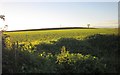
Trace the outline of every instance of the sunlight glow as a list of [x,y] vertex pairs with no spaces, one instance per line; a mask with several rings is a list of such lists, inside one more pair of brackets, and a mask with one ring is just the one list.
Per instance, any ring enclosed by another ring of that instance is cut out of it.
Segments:
[[109,2],[105,3],[99,2],[5,2],[0,5],[1,12],[0,13],[0,14],[4,14],[6,16],[6,20],[4,24],[0,19],[0,27],[1,27],[6,24],[9,26],[8,30],[13,30],[30,29],[46,28],[59,27],[87,27],[87,24],[91,24],[91,27],[107,27],[109,28],[114,27],[114,28],[118,26],[117,18],[118,20],[117,13],[118,9],[117,8],[117,2]]

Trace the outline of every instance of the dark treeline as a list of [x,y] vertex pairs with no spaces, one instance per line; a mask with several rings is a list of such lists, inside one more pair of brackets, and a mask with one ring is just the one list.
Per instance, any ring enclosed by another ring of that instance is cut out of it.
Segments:
[[69,29],[96,29],[98,28],[93,28],[81,27],[63,27],[59,28],[47,28],[35,29],[30,29],[22,30],[18,30],[6,31],[9,32],[15,32],[28,31],[36,31],[49,30],[56,30]]

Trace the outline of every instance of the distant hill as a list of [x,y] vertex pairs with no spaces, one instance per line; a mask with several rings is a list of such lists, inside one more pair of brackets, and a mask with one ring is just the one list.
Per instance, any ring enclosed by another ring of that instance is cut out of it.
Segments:
[[8,32],[14,32],[27,31],[34,31],[47,30],[56,30],[69,29],[95,29],[97,28],[93,28],[81,27],[63,27],[59,28],[48,28],[36,29],[29,29],[23,30],[19,30],[7,31]]

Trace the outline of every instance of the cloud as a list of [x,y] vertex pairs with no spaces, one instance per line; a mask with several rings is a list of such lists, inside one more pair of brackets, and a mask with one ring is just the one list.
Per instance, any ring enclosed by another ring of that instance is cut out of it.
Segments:
[[99,23],[100,24],[118,24],[118,20],[110,20],[106,21]]
[[93,26],[98,27],[104,27],[107,28],[105,27],[109,28],[113,28],[116,27],[114,28],[118,27],[118,20],[106,20],[108,21],[103,21],[95,23],[95,25]]
[[107,24],[105,25],[114,24],[118,24],[118,20],[107,20],[109,21],[104,21],[97,24]]

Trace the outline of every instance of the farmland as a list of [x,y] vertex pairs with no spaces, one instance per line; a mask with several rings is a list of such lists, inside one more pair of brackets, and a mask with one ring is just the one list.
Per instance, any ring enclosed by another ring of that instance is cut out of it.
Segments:
[[3,62],[2,60],[3,66],[3,73],[117,73],[119,68],[120,68],[118,65],[120,61],[118,61],[118,38],[120,38],[120,36],[118,36],[118,30],[116,29],[60,29],[56,30],[47,30],[27,31],[21,31],[9,32],[5,32],[3,36],[3,54]]
[[118,30],[116,29],[63,29],[59,30],[48,30],[38,31],[40,30],[36,31],[27,31],[13,32],[7,32],[6,34],[10,35],[12,43],[13,42],[17,41],[22,42],[35,42],[33,43],[37,42],[35,43],[41,42],[45,42],[50,43],[50,41],[56,41],[61,38],[73,38],[81,40],[88,36],[96,34],[108,34],[106,35],[111,34],[118,34]]

